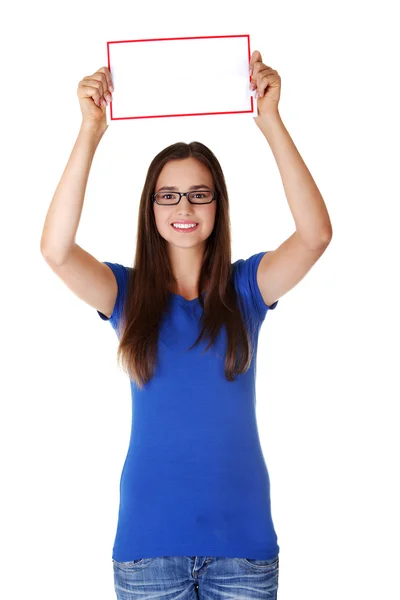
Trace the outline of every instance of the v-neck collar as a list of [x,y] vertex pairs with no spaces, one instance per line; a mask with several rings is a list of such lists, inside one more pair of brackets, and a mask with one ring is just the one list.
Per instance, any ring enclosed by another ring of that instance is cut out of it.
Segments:
[[[189,300],[180,295],[169,291],[170,296],[172,296],[172,299],[177,300],[184,303],[189,304],[193,303],[199,300],[200,298],[200,296],[196,298]],[[201,295],[202,296],[206,293],[206,289]]]

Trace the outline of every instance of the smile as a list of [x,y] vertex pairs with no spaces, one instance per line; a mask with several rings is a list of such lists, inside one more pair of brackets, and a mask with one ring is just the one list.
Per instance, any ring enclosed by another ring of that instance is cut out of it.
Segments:
[[196,225],[192,226],[186,226],[188,225],[180,226],[176,226],[173,224],[171,224],[175,231],[182,233],[187,233],[195,231],[199,226],[198,222]]

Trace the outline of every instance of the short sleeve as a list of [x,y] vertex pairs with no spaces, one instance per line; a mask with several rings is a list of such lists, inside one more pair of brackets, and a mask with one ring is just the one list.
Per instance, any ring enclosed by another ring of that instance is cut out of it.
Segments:
[[247,317],[259,323],[264,320],[268,311],[277,308],[278,300],[269,306],[265,304],[257,282],[257,270],[262,257],[268,252],[261,252],[251,256],[247,259],[240,259],[233,264],[234,269],[233,274],[236,289],[241,299]]
[[109,318],[98,310],[96,311],[102,320],[110,321],[111,324],[114,330],[116,330],[121,317],[126,296],[129,272],[129,268],[120,264],[108,262],[104,261],[104,262],[113,272],[117,282],[118,291],[114,307],[111,315]]

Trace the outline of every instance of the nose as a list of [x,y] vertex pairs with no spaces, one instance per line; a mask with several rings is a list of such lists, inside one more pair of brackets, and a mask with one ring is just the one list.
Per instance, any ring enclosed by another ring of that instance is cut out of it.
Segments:
[[185,210],[184,211],[192,210],[192,206],[187,196],[181,196],[181,199],[179,203],[178,204],[178,212]]

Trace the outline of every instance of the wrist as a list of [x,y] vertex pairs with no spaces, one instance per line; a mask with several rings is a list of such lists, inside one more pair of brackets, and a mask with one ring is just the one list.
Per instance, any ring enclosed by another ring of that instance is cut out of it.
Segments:
[[84,121],[82,121],[80,129],[80,133],[96,138],[101,139],[108,127],[108,125],[103,123],[99,123]]
[[281,117],[278,109],[274,109],[267,113],[262,115],[259,115],[256,117],[254,119],[257,124],[264,124],[262,125],[274,124],[277,122],[281,121]]

